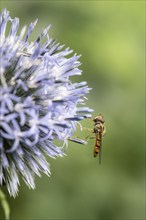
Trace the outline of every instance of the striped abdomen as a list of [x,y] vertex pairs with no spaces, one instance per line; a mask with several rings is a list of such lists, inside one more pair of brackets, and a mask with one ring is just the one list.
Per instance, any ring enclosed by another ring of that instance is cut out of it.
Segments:
[[94,157],[96,157],[100,152],[101,148],[101,144],[102,138],[101,140],[102,136],[101,132],[97,132],[96,139],[94,147]]

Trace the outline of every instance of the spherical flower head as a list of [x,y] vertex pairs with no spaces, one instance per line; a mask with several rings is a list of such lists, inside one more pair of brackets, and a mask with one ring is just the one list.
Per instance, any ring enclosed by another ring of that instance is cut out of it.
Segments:
[[[50,176],[50,169],[46,157],[48,156],[52,158],[61,157],[65,154],[63,147],[67,145],[68,139],[75,132],[78,121],[90,116],[92,110],[87,107],[83,107],[85,96],[90,90],[85,82],[71,83],[70,76],[81,75],[81,70],[77,67],[80,65],[79,58],[76,54],[69,56],[72,52],[69,48],[63,49],[64,46],[57,45],[53,39],[49,38],[48,31],[50,26],[43,30],[38,38],[33,42],[29,43],[29,37],[37,22],[31,23],[28,29],[24,26],[18,35],[19,22],[18,18],[11,19],[8,11],[5,8],[0,15],[0,101],[0,185],[6,184],[9,194],[14,197],[18,194],[19,177],[21,177],[30,188],[35,188],[35,175],[40,176],[42,172]],[[10,28],[6,27],[10,22]],[[56,145],[56,139],[58,144]]]

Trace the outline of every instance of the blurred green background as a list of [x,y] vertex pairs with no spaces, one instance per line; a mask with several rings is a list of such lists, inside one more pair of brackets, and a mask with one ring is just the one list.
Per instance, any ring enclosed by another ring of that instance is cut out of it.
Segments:
[[[29,190],[22,181],[18,197],[15,199],[11,198],[7,195],[11,208],[11,218],[14,219],[122,219],[145,219],[145,148],[144,144],[145,140],[144,134],[145,124],[145,85],[144,60],[145,52],[144,48],[145,40],[145,26],[144,15],[145,1],[16,1],[12,1],[1,1],[1,8],[6,7],[10,12],[12,18],[20,17],[20,28],[38,18],[39,21],[33,33],[32,40],[39,34],[41,29],[52,23],[50,36],[62,44],[73,49],[78,54],[82,54],[80,60],[82,64],[80,68],[83,70],[83,75],[72,79],[78,81],[87,81],[89,86],[93,88],[88,96],[87,106],[94,109],[93,117],[100,113],[104,115],[106,122],[107,132],[103,141],[102,164],[98,165],[98,158],[93,158],[93,152],[94,140],[90,140],[87,146],[83,146],[70,142],[66,157],[54,160],[49,158],[52,174],[50,178],[43,175],[41,179],[36,178],[36,190]],[[83,123],[84,126],[92,128],[92,122],[87,118]],[[0,206],[1,219],[3,215]],[[86,136],[83,133],[79,134],[76,135]]]

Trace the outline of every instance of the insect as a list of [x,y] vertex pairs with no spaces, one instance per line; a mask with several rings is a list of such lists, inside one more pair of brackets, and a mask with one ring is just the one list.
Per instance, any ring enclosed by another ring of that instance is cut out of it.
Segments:
[[98,115],[100,116],[96,116],[93,120],[94,124],[93,133],[96,139],[95,141],[94,148],[94,157],[97,157],[98,153],[99,155],[99,163],[101,163],[101,158],[102,142],[102,138],[105,133],[105,121],[102,115]]
[[82,139],[75,137],[77,138],[69,137],[68,136],[68,140],[69,140],[76,143],[85,145],[87,144],[89,139],[93,139],[93,138],[95,139],[94,150],[94,157],[98,157],[96,156],[99,155],[99,162],[101,165],[101,158],[102,142],[102,138],[104,135],[106,131],[105,126],[105,122],[104,118],[101,114],[97,116],[93,119],[91,120],[94,122],[94,126],[93,129],[86,128],[86,129],[91,131],[91,129],[94,136],[92,137],[87,136],[85,139],[86,139],[86,141]]

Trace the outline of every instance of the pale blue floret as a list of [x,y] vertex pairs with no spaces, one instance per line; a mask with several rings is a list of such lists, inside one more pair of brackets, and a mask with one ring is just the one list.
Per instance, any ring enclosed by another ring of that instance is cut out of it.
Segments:
[[[45,156],[54,158],[58,156],[62,157],[64,154],[63,146],[68,143],[68,138],[75,132],[78,121],[91,116],[92,110],[87,107],[83,107],[86,94],[90,91],[86,82],[72,83],[70,77],[77,75],[81,75],[81,70],[77,67],[81,64],[78,60],[80,56],[75,55],[68,57],[73,51],[68,48],[64,49],[52,39],[48,35],[49,26],[41,32],[40,36],[33,42],[28,41],[31,34],[37,22],[31,23],[27,31],[26,27],[23,27],[19,35],[17,32],[19,28],[19,18],[12,19],[5,8],[0,15],[0,94],[0,186],[5,183],[10,195],[15,197],[18,193],[19,175],[31,189],[35,187],[34,179],[36,175],[41,176],[41,172],[50,175],[50,168]],[[7,23],[11,23],[10,30],[7,30]],[[58,146],[53,142],[58,139]]]

